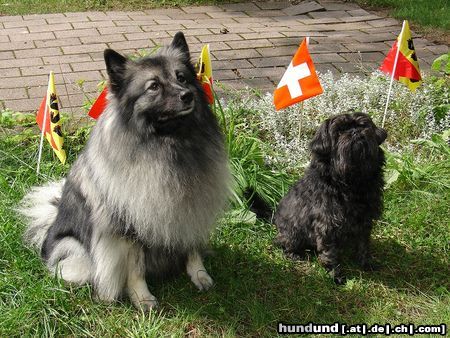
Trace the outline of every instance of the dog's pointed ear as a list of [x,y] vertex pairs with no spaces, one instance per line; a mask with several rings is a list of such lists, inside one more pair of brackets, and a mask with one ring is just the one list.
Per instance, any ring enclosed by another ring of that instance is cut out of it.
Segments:
[[387,131],[385,129],[377,127],[375,133],[376,133],[376,137],[379,145],[380,145],[384,142],[387,137]]
[[190,58],[189,48],[186,41],[184,34],[181,32],[177,32],[175,35],[171,44],[172,47],[181,51],[185,56],[188,61]]
[[310,144],[310,149],[312,153],[321,157],[330,155],[331,151],[331,136],[329,133],[329,127],[330,121],[329,119],[322,123],[316,132]]
[[124,77],[126,68],[126,65],[128,61],[125,57],[115,51],[111,49],[106,49],[104,52],[104,57],[106,65],[107,72],[109,77],[110,86],[113,92],[118,92],[120,89],[123,82]]

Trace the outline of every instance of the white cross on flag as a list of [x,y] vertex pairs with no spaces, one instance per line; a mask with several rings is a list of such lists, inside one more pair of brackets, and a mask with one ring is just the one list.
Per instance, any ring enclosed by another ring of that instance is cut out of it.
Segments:
[[316,73],[315,68],[307,48],[308,38],[306,38],[301,44],[274,92],[274,104],[277,111],[304,100],[322,93],[323,91]]

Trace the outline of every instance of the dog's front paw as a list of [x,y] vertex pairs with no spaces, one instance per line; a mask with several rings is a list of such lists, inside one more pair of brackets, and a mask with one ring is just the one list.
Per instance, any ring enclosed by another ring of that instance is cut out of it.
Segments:
[[198,270],[197,273],[196,273],[191,276],[191,280],[200,291],[205,291],[209,289],[214,284],[212,279],[207,272],[208,271],[202,270]]
[[137,302],[133,302],[133,304],[137,309],[142,311],[145,313],[147,313],[151,311],[151,310],[155,310],[158,306],[158,303],[155,297],[151,299],[147,299],[141,300]]

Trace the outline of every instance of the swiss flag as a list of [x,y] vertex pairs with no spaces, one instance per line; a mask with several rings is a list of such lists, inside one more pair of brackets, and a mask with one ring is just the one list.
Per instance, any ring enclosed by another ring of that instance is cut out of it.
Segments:
[[96,119],[100,116],[105,109],[107,104],[107,97],[106,99],[107,93],[107,87],[105,87],[96,100],[89,111],[88,115],[93,118]]
[[314,96],[321,94],[323,91],[316,73],[315,68],[307,48],[309,38],[305,38],[302,42],[274,92],[274,103],[276,110],[284,109],[289,106]]

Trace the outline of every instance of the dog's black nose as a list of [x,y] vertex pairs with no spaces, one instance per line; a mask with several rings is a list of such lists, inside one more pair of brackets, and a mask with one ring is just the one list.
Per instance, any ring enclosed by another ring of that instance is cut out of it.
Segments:
[[190,91],[182,91],[180,95],[180,99],[185,103],[190,103],[193,99],[193,93]]

